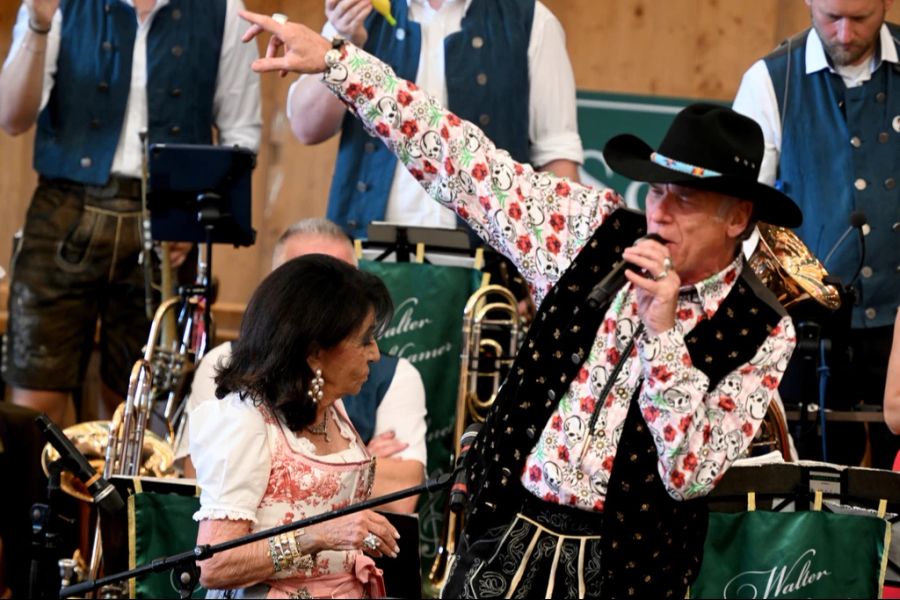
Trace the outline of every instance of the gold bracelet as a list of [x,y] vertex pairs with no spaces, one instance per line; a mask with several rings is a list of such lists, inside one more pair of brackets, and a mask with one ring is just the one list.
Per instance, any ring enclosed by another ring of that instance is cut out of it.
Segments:
[[274,536],[267,539],[268,545],[268,552],[269,556],[272,561],[275,573],[279,573],[282,569],[282,565],[279,556],[279,554],[276,549],[275,538]]

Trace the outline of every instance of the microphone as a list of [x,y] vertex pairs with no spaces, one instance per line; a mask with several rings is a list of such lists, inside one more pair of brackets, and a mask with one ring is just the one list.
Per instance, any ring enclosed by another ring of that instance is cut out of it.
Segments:
[[457,514],[463,511],[467,503],[468,497],[468,492],[466,478],[466,471],[463,467],[467,454],[482,427],[482,423],[473,423],[465,430],[460,439],[460,451],[456,463],[456,468],[459,469],[452,486],[449,501],[449,507],[451,511]]
[[[587,303],[590,308],[595,310],[605,305],[608,301],[626,282],[625,271],[630,270],[634,271],[640,268],[622,259],[614,264],[611,271],[597,284],[592,289],[587,299]],[[650,239],[664,244],[666,240],[656,233],[651,233],[640,239]]]
[[853,210],[849,216],[849,226],[837,240],[826,255],[822,262],[823,266],[827,268],[827,263],[835,252],[851,233],[856,229],[859,234],[864,253],[865,246],[864,235],[864,228],[867,223],[867,218],[864,212],[859,210]]
[[98,474],[85,457],[47,416],[42,414],[34,420],[49,442],[59,453],[67,468],[86,485],[94,501],[102,511],[113,513],[124,508],[124,502],[115,488]]

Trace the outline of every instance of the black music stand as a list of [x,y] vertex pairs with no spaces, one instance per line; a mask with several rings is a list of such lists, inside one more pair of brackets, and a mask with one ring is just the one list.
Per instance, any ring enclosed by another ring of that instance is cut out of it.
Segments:
[[368,238],[365,244],[365,248],[381,250],[380,254],[372,260],[381,261],[394,253],[396,262],[410,262],[410,256],[415,254],[417,244],[421,243],[426,245],[429,252],[442,254],[471,256],[471,244],[467,232],[462,229],[452,229],[412,226],[382,222],[371,222],[368,227]]
[[236,247],[253,245],[257,232],[251,227],[251,177],[255,162],[255,155],[252,151],[239,147],[179,144],[155,144],[150,146],[148,154],[148,209],[151,215],[151,231],[153,240],[206,243],[205,268],[198,268],[198,289],[191,289],[188,293],[203,293],[207,299],[204,312],[206,331],[210,328],[210,307],[212,299],[212,244],[230,244]]

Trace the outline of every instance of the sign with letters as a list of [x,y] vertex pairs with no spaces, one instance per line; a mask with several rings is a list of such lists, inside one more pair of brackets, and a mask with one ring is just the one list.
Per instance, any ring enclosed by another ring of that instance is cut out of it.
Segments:
[[884,519],[868,516],[839,514],[816,511],[794,512],[753,511],[740,513],[711,513],[702,566],[698,577],[690,591],[691,598],[880,598],[887,560],[886,551],[890,544],[890,526]]

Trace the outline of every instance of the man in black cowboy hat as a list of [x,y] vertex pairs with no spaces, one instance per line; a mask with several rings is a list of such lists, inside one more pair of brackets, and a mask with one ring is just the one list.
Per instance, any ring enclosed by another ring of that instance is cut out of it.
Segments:
[[[787,196],[756,181],[764,146],[758,125],[724,106],[693,104],[678,114],[657,152],[633,136],[616,136],[603,151],[610,168],[650,184],[646,215],[627,210],[620,196],[536,172],[496,148],[475,125],[464,122],[365,52],[337,39],[332,44],[302,26],[246,12],[248,41],[265,29],[274,35],[268,57],[255,62],[253,69],[324,73],[324,81],[375,136],[381,137],[436,200],[454,209],[489,243],[509,257],[528,281],[540,309],[488,417],[465,459],[470,496],[464,532],[444,596],[682,597],[699,568],[707,520],[703,497],[751,443],[796,342],[792,322],[774,297],[745,266],[739,244],[756,219],[792,227],[801,223],[801,212]],[[379,99],[396,98],[402,113],[397,127],[377,110]],[[423,152],[423,139],[439,140],[437,152]],[[635,266],[618,277],[621,259]]]

